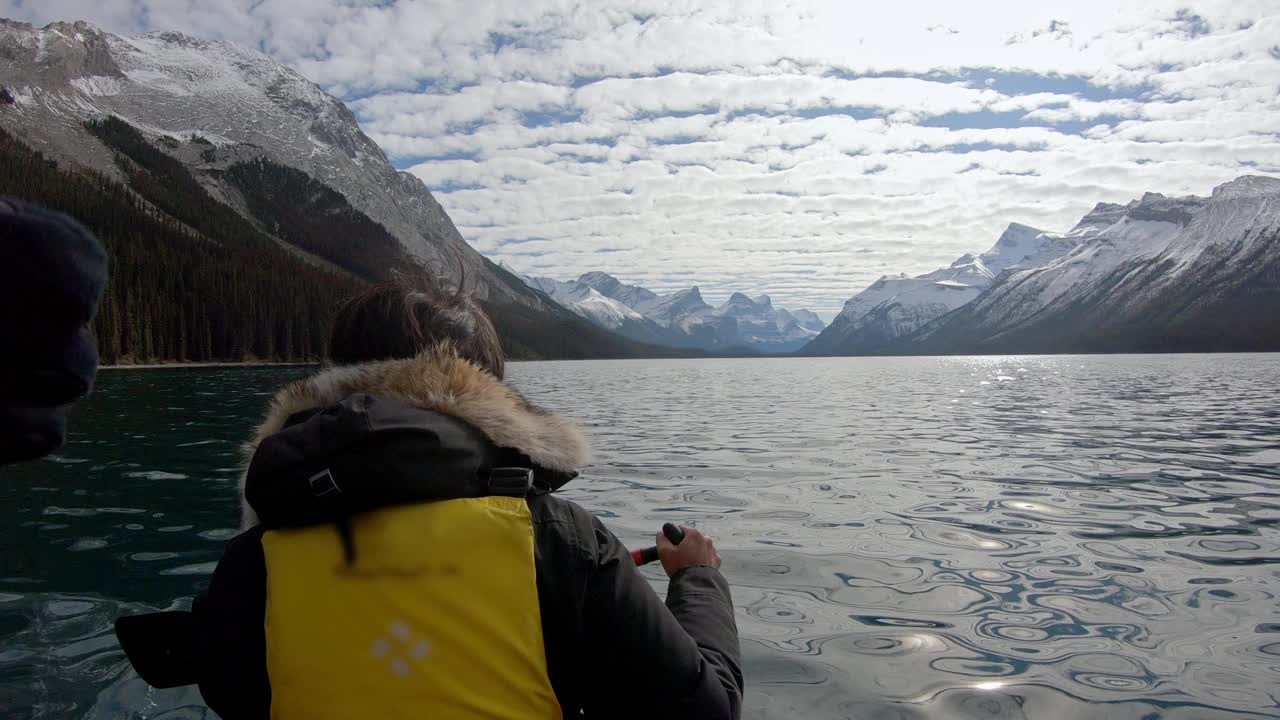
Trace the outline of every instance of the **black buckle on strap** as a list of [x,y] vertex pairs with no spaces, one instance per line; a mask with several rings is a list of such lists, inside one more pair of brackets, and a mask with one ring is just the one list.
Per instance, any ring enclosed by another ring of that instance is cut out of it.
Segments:
[[488,486],[490,495],[522,498],[528,495],[533,483],[534,474],[532,468],[514,467],[502,467],[500,468],[492,468],[489,472]]
[[332,494],[342,495],[341,489],[337,484],[330,469],[325,469],[309,477],[307,481],[313,494],[317,498],[323,498]]

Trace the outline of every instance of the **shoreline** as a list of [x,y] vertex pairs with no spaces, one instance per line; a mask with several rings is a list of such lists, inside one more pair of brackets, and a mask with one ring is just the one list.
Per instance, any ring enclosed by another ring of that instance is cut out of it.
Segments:
[[[507,362],[513,364],[547,362],[634,361],[675,360],[775,360],[798,359],[864,359],[875,358],[888,359],[949,358],[955,359],[974,358],[1096,357],[1105,356],[1136,356],[1149,357],[1187,355],[1278,355],[1280,351],[1270,350],[1248,350],[1244,351],[1194,351],[1095,353],[1086,352],[1066,353],[953,354],[909,355],[826,355],[818,356],[796,355],[737,355],[690,357],[654,357],[522,359],[508,358]],[[175,362],[105,365],[98,366],[98,370],[134,370],[176,368],[261,367],[320,367],[325,364],[321,361],[293,362],[263,362],[251,361],[229,362]]]
[[160,363],[104,365],[99,366],[98,370],[130,370],[178,368],[244,367],[294,367],[319,366],[321,362],[246,362],[170,362]]

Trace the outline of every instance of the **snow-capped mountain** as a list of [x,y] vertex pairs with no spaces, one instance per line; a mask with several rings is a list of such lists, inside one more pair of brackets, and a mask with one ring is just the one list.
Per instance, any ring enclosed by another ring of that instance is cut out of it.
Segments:
[[629,321],[643,322],[644,317],[622,303],[605,296],[593,288],[580,283],[559,281],[548,278],[525,278],[533,286],[545,292],[558,303],[603,327],[616,330]]
[[525,278],[526,282],[574,312],[602,326],[636,339],[682,347],[718,350],[746,347],[763,352],[782,353],[795,351],[817,336],[824,325],[817,315],[807,310],[789,311],[774,307],[767,295],[753,299],[736,292],[718,309],[706,303],[697,287],[661,296],[642,287],[625,284],[605,272],[588,272],[572,282],[544,278]]
[[5,114],[5,125],[31,145],[62,162],[81,164],[115,177],[122,177],[110,151],[82,127],[85,121],[113,115],[126,121],[193,169],[214,196],[237,207],[237,194],[219,181],[218,173],[233,163],[261,156],[301,171],[340,192],[352,206],[386,228],[411,256],[434,265],[461,266],[480,297],[535,307],[540,302],[519,283],[510,283],[464,241],[447,215],[418,177],[395,170],[380,147],[360,130],[352,113],[343,103],[291,69],[257,51],[222,42],[206,41],[176,32],[160,32],[128,37],[111,34],[84,22],[50,24],[43,28],[0,18],[0,82],[15,99]]
[[1099,281],[1120,267],[1153,257],[1165,249],[1204,204],[1204,198],[1169,198],[1159,194],[1149,193],[1125,206],[1100,205],[1088,214],[1066,236],[1081,240],[1069,252],[1020,270],[980,299],[971,310],[982,317],[981,325],[985,328],[1012,327],[1056,304],[1069,303],[1093,289]]
[[660,296],[642,287],[624,284],[616,278],[604,272],[594,271],[583,274],[576,281],[593,288],[602,294],[642,313],[650,309],[660,302]]
[[1017,223],[1011,223],[989,250],[978,256],[966,253],[947,267],[914,277],[903,274],[882,277],[846,303],[841,313],[804,351],[813,354],[833,354],[873,352],[903,337],[908,336],[935,319],[975,300],[1004,272],[1043,263],[1070,251],[1079,240],[1073,235],[1060,236]]
[[1015,222],[1009,224],[992,248],[978,256],[978,260],[992,280],[1002,272],[1015,268],[1036,267],[1070,250],[1075,244],[1076,236],[1071,233],[1064,235],[1058,235]]
[[[794,313],[785,309],[773,307],[771,300],[766,294],[753,299],[741,293],[733,293],[729,299],[716,310],[719,316],[736,318],[738,335],[748,346],[768,352],[791,352],[799,349],[816,337],[821,330],[822,322],[812,313],[803,309]],[[797,317],[798,313],[806,313],[807,325]],[[817,330],[813,326],[813,320],[817,320]]]
[[696,325],[702,324],[714,316],[714,309],[703,300],[699,289],[697,286],[657,298],[646,310],[646,315],[664,327],[673,327],[689,332]]
[[795,318],[800,326],[815,333],[819,333],[826,327],[826,323],[815,313],[806,309],[797,309],[799,310],[790,311],[792,316]]
[[1216,188],[1210,197],[1169,197],[1151,192],[1125,205],[1100,203],[1065,234],[1046,233],[1014,223],[991,250],[977,257],[965,255],[949,268],[916,277],[884,277],[850,300],[835,321],[804,351],[809,354],[1026,352],[1280,349],[1280,242],[1280,179],[1246,175]]
[[603,294],[591,286],[580,281],[560,281],[549,278],[520,276],[528,285],[544,292],[558,304],[598,326],[638,341],[673,347],[693,347],[684,336],[664,328],[625,304]]
[[1125,206],[1099,205],[1073,229],[1084,237],[1071,252],[1042,266],[1008,274],[979,299],[921,331],[910,343],[924,352],[1008,352],[1280,349],[1280,222],[1280,179],[1247,175],[1215,188],[1210,197],[1170,198],[1152,193]]

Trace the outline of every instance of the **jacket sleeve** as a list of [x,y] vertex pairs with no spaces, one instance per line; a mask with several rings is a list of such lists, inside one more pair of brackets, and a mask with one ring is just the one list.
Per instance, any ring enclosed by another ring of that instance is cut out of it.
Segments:
[[200,670],[199,689],[207,705],[225,720],[268,720],[270,713],[270,687],[266,669],[264,620],[266,596],[266,566],[261,542],[262,530],[258,527],[240,534],[229,542],[212,576],[208,590],[196,599],[192,607],[197,627],[195,643]]
[[636,568],[626,548],[593,517],[593,525],[598,561],[587,588],[585,630],[588,651],[585,708],[587,717],[697,719],[701,720],[738,719],[743,689],[739,643],[729,585],[719,571],[708,567],[689,568],[671,578],[665,607]]

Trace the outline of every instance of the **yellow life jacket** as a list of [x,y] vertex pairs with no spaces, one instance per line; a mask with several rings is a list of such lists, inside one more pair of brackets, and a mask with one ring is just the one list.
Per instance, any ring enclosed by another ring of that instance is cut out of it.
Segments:
[[391,507],[355,515],[350,521],[356,554],[348,564],[340,534],[333,525],[266,531],[263,536],[267,583],[265,623],[267,667],[271,688],[271,717],[276,720],[340,718],[561,719],[562,713],[548,678],[535,573],[533,526],[524,498],[491,496]]

